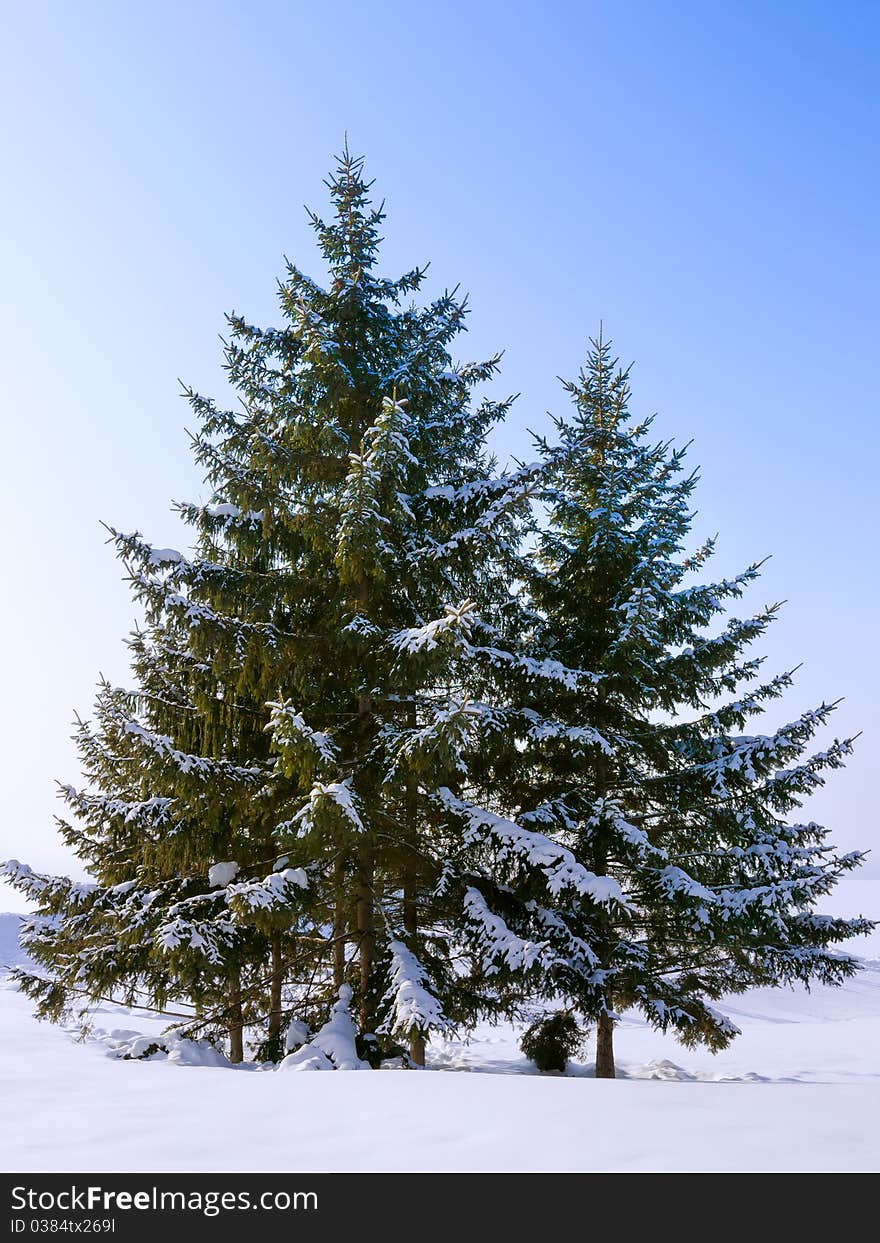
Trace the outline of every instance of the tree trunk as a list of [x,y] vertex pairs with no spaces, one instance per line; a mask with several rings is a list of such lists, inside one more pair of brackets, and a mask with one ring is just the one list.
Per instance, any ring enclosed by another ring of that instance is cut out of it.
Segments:
[[[596,1040],[596,1061],[595,1078],[615,1078],[615,1070],[613,1046],[613,1021],[608,1012],[613,1009],[607,996],[604,1001],[607,1009],[602,1011],[598,1017]],[[598,955],[600,964],[606,968],[610,966],[614,938],[610,917],[606,911],[599,917],[598,938]],[[611,783],[609,766],[606,758],[600,750],[596,763],[596,793],[604,799],[608,797]],[[594,848],[595,870],[597,876],[607,875],[608,865],[607,843],[600,829]],[[604,688],[600,685],[597,695],[600,717],[600,728],[604,727],[603,714],[605,695]]]
[[[418,931],[418,884],[416,851],[418,842],[418,800],[417,783],[413,774],[407,776],[406,790],[407,827],[410,840],[409,847],[413,853],[409,856],[405,870],[403,916],[404,929],[409,941],[410,949],[415,953],[415,943]],[[424,1067],[426,1043],[423,1033],[412,1033],[409,1042],[409,1057],[416,1066]],[[416,704],[410,701],[407,714],[409,728],[414,731],[417,725]]]
[[426,1042],[424,1036],[419,1033],[411,1035],[409,1045],[409,1055],[412,1062],[419,1067],[424,1067],[426,1060]]
[[[372,844],[364,844],[358,852],[358,872],[356,916],[359,939],[359,963],[360,1019],[362,1035],[372,1031],[372,1017],[369,997],[375,954],[374,907],[373,885],[374,881],[374,852]],[[373,706],[372,697],[363,691],[358,698],[358,713],[362,746],[367,746],[371,729]],[[359,602],[365,614],[368,595],[366,586],[362,584],[359,596]]]
[[229,977],[230,1001],[228,1012],[229,1018],[230,1062],[235,1064],[243,1062],[243,1020],[241,995],[240,974],[236,972]]
[[[410,940],[410,948],[414,948],[414,942],[418,927],[418,914],[416,900],[416,888],[414,879],[408,878],[404,893],[404,903],[403,912],[404,928]],[[409,1049],[409,1054],[413,1063],[421,1068],[425,1065],[426,1042],[424,1036],[420,1033],[414,1033],[410,1036]]]
[[372,853],[368,848],[361,851],[359,857],[359,871],[357,893],[357,925],[359,941],[360,1024],[362,1033],[367,1034],[371,1029],[371,1018],[369,996],[374,960],[375,944],[373,898],[373,864]]
[[344,865],[341,855],[337,860],[334,870],[333,944],[332,953],[334,990],[338,991],[345,979],[345,945],[347,898],[344,887]]
[[595,1074],[596,1078],[615,1078],[615,1068],[613,1046],[613,1021],[607,1012],[602,1012],[599,1017],[597,1025],[596,1048],[596,1065]]
[[281,1027],[282,1015],[282,998],[283,964],[280,937],[273,937],[271,944],[271,972],[270,995],[270,1007],[268,1023],[268,1035],[270,1039],[278,1036]]

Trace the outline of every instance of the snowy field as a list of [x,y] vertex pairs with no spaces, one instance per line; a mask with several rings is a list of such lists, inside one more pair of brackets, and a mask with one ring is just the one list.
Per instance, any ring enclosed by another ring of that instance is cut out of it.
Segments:
[[[19,1172],[194,1171],[876,1171],[880,1166],[880,956],[865,959],[864,970],[842,990],[754,990],[723,1006],[743,1032],[729,1051],[716,1055],[686,1050],[627,1015],[616,1031],[619,1080],[595,1081],[589,1064],[573,1066],[565,1076],[531,1074],[512,1030],[483,1028],[469,1044],[441,1042],[431,1047],[427,1071],[384,1070],[378,1073],[281,1074],[265,1069],[186,1064],[187,1055],[146,1062],[118,1060],[118,1050],[137,1036],[159,1034],[163,1021],[148,1012],[101,1004],[93,1013],[94,1029],[85,1043],[31,1016],[31,1005],[0,972],[0,1169]],[[0,964],[22,958],[16,942],[18,915],[0,915]],[[877,935],[859,951],[878,953]]]

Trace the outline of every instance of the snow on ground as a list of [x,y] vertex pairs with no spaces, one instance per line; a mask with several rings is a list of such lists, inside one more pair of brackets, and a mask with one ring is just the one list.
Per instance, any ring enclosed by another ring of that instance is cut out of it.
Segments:
[[[591,1065],[574,1065],[565,1076],[533,1074],[517,1047],[518,1035],[509,1028],[481,1027],[468,1044],[444,1039],[431,1046],[429,1070],[279,1075],[251,1064],[232,1070],[219,1058],[182,1045],[170,1059],[119,1061],[117,1052],[137,1037],[158,1037],[164,1020],[148,1012],[103,1003],[93,1010],[94,1028],[83,1044],[59,1028],[33,1020],[30,1001],[0,977],[0,1168],[22,1172],[191,1171],[710,1171],[864,1171],[880,1169],[880,960],[868,960],[857,978],[842,989],[752,990],[723,1006],[744,1032],[729,1050],[717,1055],[685,1049],[627,1014],[617,1030],[619,1080],[593,1080]],[[18,916],[0,916],[0,965],[23,960],[16,942]]]

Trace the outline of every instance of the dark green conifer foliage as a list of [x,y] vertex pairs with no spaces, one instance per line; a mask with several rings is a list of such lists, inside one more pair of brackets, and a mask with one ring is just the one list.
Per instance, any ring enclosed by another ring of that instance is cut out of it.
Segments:
[[563,1072],[571,1059],[582,1051],[584,1043],[584,1033],[579,1026],[576,1016],[569,1010],[562,1009],[538,1019],[529,1026],[523,1035],[520,1046],[526,1057],[533,1061],[538,1070],[544,1072]]

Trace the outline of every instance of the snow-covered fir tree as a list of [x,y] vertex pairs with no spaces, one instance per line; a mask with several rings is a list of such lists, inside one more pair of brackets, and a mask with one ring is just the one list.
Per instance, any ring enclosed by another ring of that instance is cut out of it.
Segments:
[[63,790],[74,817],[61,830],[96,880],[88,887],[37,874],[12,861],[5,874],[38,904],[27,945],[52,978],[24,980],[46,1015],[57,1016],[72,999],[137,993],[157,1006],[188,997],[199,1008],[199,1023],[228,1031],[232,1060],[242,1059],[244,1026],[262,1024],[272,1052],[290,1021],[318,1023],[352,983],[364,1051],[403,1039],[419,1063],[429,1031],[469,1020],[493,1002],[471,972],[449,952],[469,889],[447,866],[465,826],[450,810],[466,744],[494,719],[487,705],[468,700],[463,689],[474,660],[490,671],[512,657],[498,646],[499,624],[518,607],[510,586],[537,470],[498,475],[484,448],[486,432],[506,412],[506,402],[471,403],[471,390],[494,373],[498,361],[455,365],[448,348],[464,325],[465,305],[451,293],[417,306],[423,270],[390,281],[375,273],[383,212],[371,206],[361,164],[346,151],[329,183],[334,210],[330,223],[312,217],[330,280],[322,287],[291,264],[280,289],[284,326],[265,330],[232,315],[225,364],[241,405],[231,411],[194,392],[187,394],[200,424],[193,446],[212,490],[211,503],[177,507],[196,537],[193,554],[153,547],[138,534],[111,533],[146,618],[131,640],[135,690],[101,686],[95,721],[77,733],[86,785]]
[[600,336],[576,382],[566,385],[573,400],[573,416],[558,422],[556,443],[543,443],[549,512],[529,582],[536,642],[573,674],[568,681],[543,682],[531,699],[519,763],[508,771],[496,766],[489,776],[519,809],[519,823],[537,823],[583,867],[618,884],[623,901],[599,905],[570,887],[561,889],[552,912],[585,946],[580,959],[548,976],[548,987],[597,1024],[597,1075],[612,1078],[614,1013],[633,1005],[658,1029],[672,1029],[682,1041],[721,1048],[737,1030],[710,1002],[750,986],[816,981],[837,984],[855,972],[857,960],[833,947],[873,926],[866,920],[833,918],[815,909],[841,876],[861,863],[861,853],[835,854],[823,826],[796,818],[801,803],[852,750],[849,738],[812,751],[809,744],[835,707],[826,703],[765,734],[745,734],[746,723],[789,689],[792,673],[763,678],[763,660],[749,651],[778,613],[775,604],[741,620],[727,610],[759,576],[757,563],[733,579],[706,582],[700,573],[713,552],[713,540],[688,554],[696,474],[684,470],[684,450],[651,440],[651,420],[637,421],[629,412],[630,383]]

